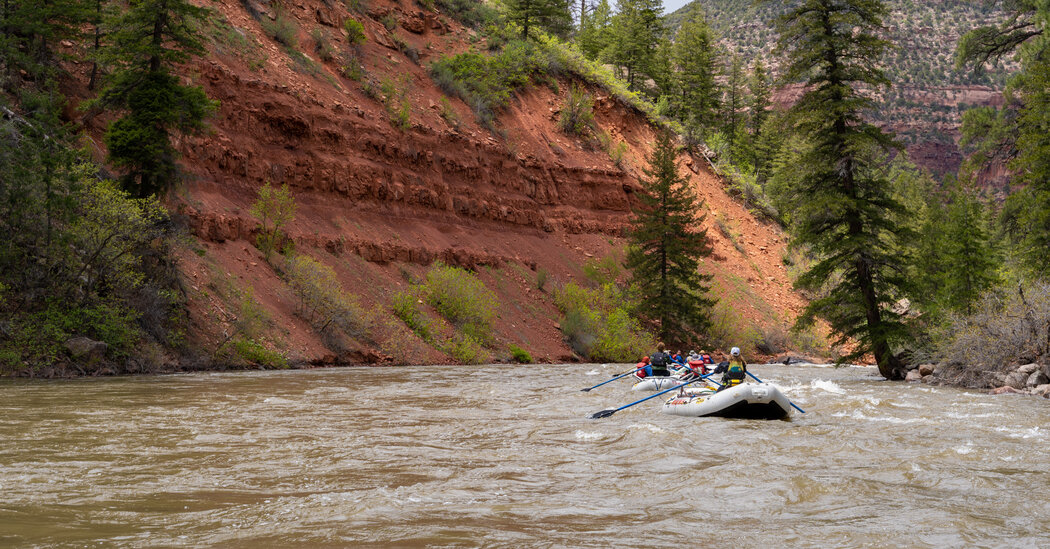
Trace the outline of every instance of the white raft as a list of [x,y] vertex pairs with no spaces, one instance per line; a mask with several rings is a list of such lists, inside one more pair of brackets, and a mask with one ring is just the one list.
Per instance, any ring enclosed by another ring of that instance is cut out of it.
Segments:
[[686,381],[676,377],[657,376],[655,377],[647,377],[634,384],[631,389],[633,391],[643,391],[654,392],[667,389],[681,385]]
[[708,389],[686,391],[682,394],[677,394],[664,403],[662,411],[668,414],[691,417],[718,417],[748,419],[784,419],[792,415],[792,407],[789,400],[776,386],[767,384],[742,384],[719,392]]

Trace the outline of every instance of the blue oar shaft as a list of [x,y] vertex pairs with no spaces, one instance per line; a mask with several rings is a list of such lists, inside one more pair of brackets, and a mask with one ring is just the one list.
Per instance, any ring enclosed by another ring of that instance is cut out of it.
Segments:
[[696,379],[670,388],[659,392],[655,394],[615,409],[614,411],[619,411],[637,404],[651,399],[661,395],[675,390],[685,386],[705,379],[713,374],[709,374]]
[[[789,404],[797,410],[802,413],[806,413],[805,411],[795,404],[789,400]],[[746,372],[747,374],[748,375],[754,379],[759,383],[765,383],[761,380],[756,376],[750,372]]]
[[582,391],[588,391],[592,389],[596,388],[611,382],[633,374],[644,368],[644,366],[631,371],[608,380],[586,389],[582,389]]

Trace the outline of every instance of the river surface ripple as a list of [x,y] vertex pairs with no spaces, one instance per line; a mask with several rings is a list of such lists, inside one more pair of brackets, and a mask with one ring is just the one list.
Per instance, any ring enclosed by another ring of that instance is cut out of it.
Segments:
[[225,373],[62,381],[3,381],[0,388],[0,546],[35,547],[277,546],[386,547],[665,547],[669,544],[718,547],[1050,547],[1050,400],[881,381],[870,368],[752,366],[754,373],[778,385],[808,413],[784,422],[682,418],[659,413],[662,396],[597,421],[585,416],[641,398],[624,379],[585,393],[579,391],[627,368],[622,365],[527,366],[360,368],[301,371]]

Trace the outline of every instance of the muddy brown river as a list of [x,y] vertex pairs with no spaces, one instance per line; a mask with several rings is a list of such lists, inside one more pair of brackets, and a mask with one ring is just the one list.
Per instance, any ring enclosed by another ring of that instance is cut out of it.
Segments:
[[226,373],[62,381],[1,381],[0,390],[0,547],[598,547],[1050,547],[1050,401],[1033,397],[993,396],[971,391],[881,381],[871,368],[752,366],[757,375],[780,386],[806,413],[785,421],[680,418],[659,413],[662,396],[596,421],[585,416],[641,398],[624,379],[588,392],[579,391],[626,369],[623,365],[362,368],[298,371]]

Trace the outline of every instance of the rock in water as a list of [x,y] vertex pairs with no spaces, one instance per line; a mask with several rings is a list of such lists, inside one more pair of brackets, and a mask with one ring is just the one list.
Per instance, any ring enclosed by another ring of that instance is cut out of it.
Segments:
[[921,381],[922,377],[923,377],[918,370],[912,370],[907,373],[905,380],[907,382],[917,382]]
[[935,364],[922,364],[917,367],[919,372],[923,377],[934,374]]

